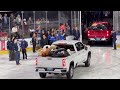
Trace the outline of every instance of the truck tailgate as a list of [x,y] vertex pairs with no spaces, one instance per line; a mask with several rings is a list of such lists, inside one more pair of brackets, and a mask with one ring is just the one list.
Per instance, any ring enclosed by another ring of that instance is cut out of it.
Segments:
[[38,65],[36,66],[41,67],[47,67],[58,68],[62,68],[62,59],[64,58],[60,58],[46,57],[39,57],[38,60]]

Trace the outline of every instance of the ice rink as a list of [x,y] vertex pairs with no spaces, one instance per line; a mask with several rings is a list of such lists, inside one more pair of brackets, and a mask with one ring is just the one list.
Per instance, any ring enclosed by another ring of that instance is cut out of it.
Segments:
[[[92,53],[91,62],[91,66],[89,67],[84,67],[84,64],[82,64],[78,67],[76,68],[74,72],[74,76],[73,79],[120,79],[120,49],[114,50],[112,50],[112,47],[96,46],[92,46],[91,49]],[[0,79],[42,79],[39,76],[38,72],[35,72],[35,58],[39,55],[36,53],[28,52],[28,60],[24,60],[20,60],[21,65],[16,65],[15,61],[9,61],[8,56],[9,55],[0,55]],[[48,74],[46,78],[47,79],[66,79],[66,77],[64,76],[59,75],[55,75],[51,74],[51,75]],[[22,54],[20,55],[22,56]],[[22,57],[20,58],[22,59]]]

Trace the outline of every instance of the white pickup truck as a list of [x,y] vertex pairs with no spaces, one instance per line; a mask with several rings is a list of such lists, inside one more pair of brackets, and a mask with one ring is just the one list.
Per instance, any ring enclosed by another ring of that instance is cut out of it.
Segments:
[[64,75],[64,74],[66,75],[68,79],[72,79],[72,78],[74,74],[74,70],[76,67],[77,66],[82,62],[83,63],[85,63],[85,67],[89,67],[90,66],[90,62],[91,56],[90,46],[85,45],[79,41],[75,40],[60,40],[55,42],[51,45],[55,45],[60,48],[56,50],[49,56],[47,57],[38,57],[36,63],[36,72],[39,72],[39,74],[41,78],[45,78],[47,74],[59,74]]

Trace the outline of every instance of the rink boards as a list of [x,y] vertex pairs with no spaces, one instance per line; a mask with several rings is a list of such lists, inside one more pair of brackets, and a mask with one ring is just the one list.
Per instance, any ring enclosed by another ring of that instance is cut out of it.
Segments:
[[[7,48],[7,41],[0,41],[0,54],[7,54],[8,53]],[[28,43],[28,46],[27,51],[32,51],[32,41],[31,43],[32,39],[33,38],[27,38],[25,39]],[[21,40],[20,38],[19,40]]]

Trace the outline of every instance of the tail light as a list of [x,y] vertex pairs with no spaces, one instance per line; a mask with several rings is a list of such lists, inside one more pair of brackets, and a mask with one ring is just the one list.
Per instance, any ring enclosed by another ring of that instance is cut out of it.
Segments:
[[38,59],[36,57],[35,61],[36,67],[38,64]]
[[87,32],[90,33],[90,31]]
[[106,32],[109,33],[109,31]]
[[65,67],[66,65],[66,59],[64,57],[62,60],[62,66]]
[[109,36],[109,34],[106,35]]
[[88,36],[90,35],[89,33]]

